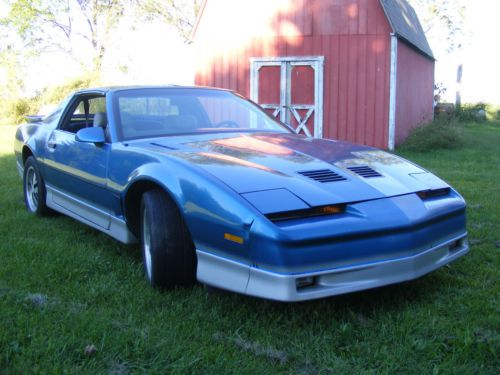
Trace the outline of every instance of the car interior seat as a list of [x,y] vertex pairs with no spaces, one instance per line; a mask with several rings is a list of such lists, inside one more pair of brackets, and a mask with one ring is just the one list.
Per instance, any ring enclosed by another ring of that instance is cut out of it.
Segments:
[[107,116],[106,112],[97,112],[94,114],[93,123],[93,127],[99,127],[103,128],[105,135],[106,141],[109,141],[110,139],[109,129],[107,125],[108,125]]

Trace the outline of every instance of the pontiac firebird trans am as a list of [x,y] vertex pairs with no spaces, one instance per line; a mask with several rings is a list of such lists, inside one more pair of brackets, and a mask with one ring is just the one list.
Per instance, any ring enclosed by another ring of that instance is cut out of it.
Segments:
[[256,105],[233,92],[217,89],[185,87],[123,87],[82,90],[70,96],[50,115],[43,117],[33,116],[17,130],[15,144],[17,166],[23,178],[25,203],[29,212],[42,215],[52,210],[68,215],[125,243],[140,242],[146,277],[153,287],[164,288],[199,281],[210,286],[273,300],[296,301],[326,297],[415,279],[460,257],[468,251],[464,200],[453,188],[429,172],[401,158],[374,148],[337,141],[300,136],[267,114]]

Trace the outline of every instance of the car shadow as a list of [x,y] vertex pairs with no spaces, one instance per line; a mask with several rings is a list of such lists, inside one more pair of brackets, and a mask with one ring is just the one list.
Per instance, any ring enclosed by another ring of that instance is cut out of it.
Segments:
[[234,309],[237,304],[249,314],[256,315],[262,318],[268,317],[271,321],[275,319],[276,315],[285,315],[292,316],[297,314],[301,316],[315,316],[320,318],[315,320],[315,324],[322,320],[329,322],[333,319],[338,320],[352,319],[353,316],[363,324],[374,316],[385,313],[391,314],[396,313],[409,306],[433,304],[439,296],[442,291],[443,280],[438,271],[418,279],[393,285],[314,300],[293,303],[265,300],[253,297],[236,294],[231,292],[210,289],[207,294],[207,298],[215,303],[210,304],[211,308],[221,309],[221,313],[225,310]]

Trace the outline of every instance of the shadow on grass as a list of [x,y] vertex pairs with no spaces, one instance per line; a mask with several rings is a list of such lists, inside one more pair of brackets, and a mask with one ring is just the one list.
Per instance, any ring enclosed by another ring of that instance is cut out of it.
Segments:
[[64,249],[84,248],[86,243],[89,247],[109,249],[109,253],[116,254],[126,258],[133,264],[141,263],[141,258],[136,246],[130,246],[124,245],[102,233],[75,220],[55,212],[44,217],[33,215],[27,212],[24,203],[22,178],[18,175],[14,154],[0,155],[0,173],[2,180],[0,187],[0,234],[4,240],[0,242],[0,249],[7,250],[7,248],[24,250],[27,241],[31,248],[38,247],[49,249],[55,254],[64,253]]
[[[335,316],[339,316],[355,314],[361,314],[367,318],[376,313],[383,312],[399,311],[402,307],[406,307],[410,304],[432,303],[439,294],[441,289],[440,276],[436,274],[430,274],[419,279],[398,284],[357,292],[303,302],[288,303],[264,300],[248,296],[238,295],[227,291],[208,296],[222,304],[240,304],[246,308],[253,311],[257,309],[263,312],[290,313],[299,312],[306,315],[311,312],[328,311],[329,315],[324,317],[328,320]],[[223,309],[229,307],[224,305]]]

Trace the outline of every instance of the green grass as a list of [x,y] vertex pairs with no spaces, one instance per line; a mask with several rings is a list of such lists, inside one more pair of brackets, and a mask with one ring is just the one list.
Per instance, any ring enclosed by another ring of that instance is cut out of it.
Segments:
[[[267,373],[348,374],[371,373],[450,374],[498,374],[500,367],[499,243],[500,237],[500,127],[489,125],[470,125],[465,127],[465,145],[460,149],[421,153],[404,152],[404,156],[421,164],[454,185],[468,200],[468,228],[472,244],[471,253],[452,264],[413,282],[344,296],[298,304],[280,304],[232,294],[207,295],[202,286],[160,293],[147,287],[137,249],[123,245],[71,219],[61,216],[46,218],[32,217],[24,210],[21,181],[17,175],[12,149],[13,127],[0,127],[0,374],[38,373],[89,373],[119,374],[138,373],[263,374]],[[84,352],[87,345],[94,345],[97,351],[88,357]]]

